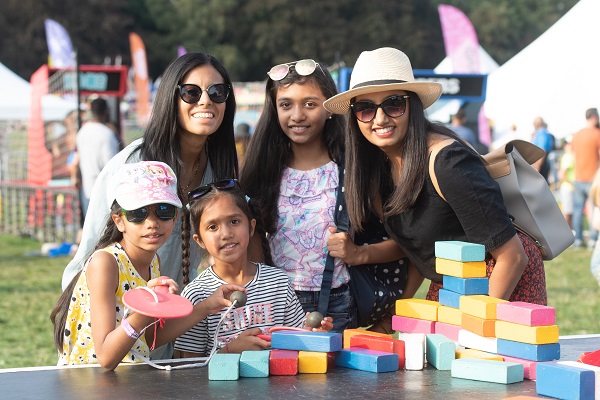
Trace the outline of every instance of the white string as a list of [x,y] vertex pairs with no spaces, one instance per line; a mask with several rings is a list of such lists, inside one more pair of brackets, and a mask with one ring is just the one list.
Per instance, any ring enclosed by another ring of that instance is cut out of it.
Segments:
[[[166,370],[168,371],[178,369],[188,369],[192,368],[203,367],[207,365],[210,361],[213,356],[218,350],[217,346],[218,336],[221,327],[226,317],[233,308],[237,302],[235,299],[232,304],[222,315],[217,326],[214,337],[213,347],[208,357],[199,357],[204,361],[197,363],[193,363],[173,366],[171,365],[165,365],[165,366],[157,364],[150,360],[149,358],[145,357],[135,350],[131,348],[130,352],[141,360],[145,363],[157,369]],[[157,320],[143,329],[142,332],[143,332],[150,326],[159,321]]]

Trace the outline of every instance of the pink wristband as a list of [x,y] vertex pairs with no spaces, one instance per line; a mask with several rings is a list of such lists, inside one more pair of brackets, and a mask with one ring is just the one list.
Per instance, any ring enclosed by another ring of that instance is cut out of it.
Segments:
[[139,338],[141,334],[139,333],[134,329],[126,318],[123,318],[121,322],[121,327],[129,337],[135,340]]

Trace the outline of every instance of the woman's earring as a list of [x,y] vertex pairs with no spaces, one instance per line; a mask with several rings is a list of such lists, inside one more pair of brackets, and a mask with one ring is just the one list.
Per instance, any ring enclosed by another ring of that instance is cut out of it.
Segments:
[[326,118],[330,120],[332,119],[332,115],[330,115]]

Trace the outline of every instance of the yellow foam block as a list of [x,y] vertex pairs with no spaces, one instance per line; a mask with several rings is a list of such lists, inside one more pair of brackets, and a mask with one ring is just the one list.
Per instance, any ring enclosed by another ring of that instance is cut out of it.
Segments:
[[502,339],[531,344],[544,344],[557,343],[559,340],[559,329],[557,325],[539,326],[528,326],[505,321],[498,320],[496,323],[496,337]]
[[464,329],[483,337],[495,337],[495,320],[489,319],[484,319],[464,313],[462,317],[461,327]]
[[462,313],[459,309],[452,307],[442,305],[438,308],[437,321],[453,325],[460,326],[462,319]]
[[374,332],[363,329],[345,329],[343,332],[343,348],[347,349],[351,347],[350,342],[351,337],[358,335],[368,335],[381,337],[392,338],[392,335],[382,333],[378,332]]
[[484,319],[489,319],[496,320],[496,307],[498,303],[506,302],[506,300],[496,298],[484,295],[472,295],[470,296],[461,296],[459,302],[459,308],[463,313]]
[[460,358],[474,358],[492,360],[503,361],[503,357],[499,355],[478,350],[474,349],[457,349],[455,352],[455,358],[459,359]]
[[436,272],[442,275],[447,275],[462,278],[469,278],[486,277],[486,264],[484,261],[464,262],[445,259],[440,258],[436,258]]
[[437,313],[438,309],[441,305],[439,302],[422,299],[411,298],[409,299],[401,299],[396,301],[396,315],[401,316],[432,321],[437,321]]
[[323,352],[298,351],[298,373],[312,373],[321,374],[327,372],[328,360],[328,353]]

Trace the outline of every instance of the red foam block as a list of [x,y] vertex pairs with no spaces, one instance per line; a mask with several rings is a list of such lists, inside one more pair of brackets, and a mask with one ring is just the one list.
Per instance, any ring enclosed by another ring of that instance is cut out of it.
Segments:
[[594,366],[600,367],[600,349],[592,352],[586,352],[582,353],[582,354],[577,361],[586,364]]
[[294,350],[279,350],[275,349],[271,350],[269,360],[269,375],[298,375],[298,351]]

